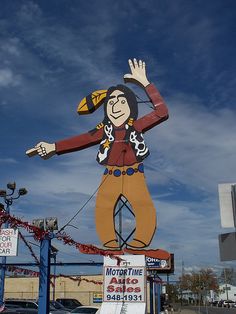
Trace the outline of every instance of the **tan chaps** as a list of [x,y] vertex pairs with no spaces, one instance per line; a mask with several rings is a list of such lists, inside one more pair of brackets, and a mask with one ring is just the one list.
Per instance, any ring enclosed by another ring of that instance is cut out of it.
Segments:
[[[131,204],[133,212],[135,216],[136,224],[134,239],[143,243],[147,247],[150,243],[155,232],[156,226],[156,211],[146,184],[144,173],[137,171],[139,163],[131,167],[136,170],[132,175],[128,175],[126,171],[129,167],[126,166],[122,167],[113,167],[109,166],[107,167],[108,173],[103,175],[101,183],[97,195],[95,213],[96,225],[97,233],[103,245],[110,247],[106,243],[116,240],[114,214],[115,207],[120,196],[123,195],[128,201]],[[120,171],[122,175],[118,176],[113,175],[115,170]]]

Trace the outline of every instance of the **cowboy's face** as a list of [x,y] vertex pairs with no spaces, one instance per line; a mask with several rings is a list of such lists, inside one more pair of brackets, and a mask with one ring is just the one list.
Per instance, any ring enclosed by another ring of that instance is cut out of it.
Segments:
[[108,101],[106,111],[107,109],[107,115],[110,121],[117,127],[118,127],[125,123],[125,121],[129,118],[130,114],[130,108],[127,100],[123,92],[119,90],[116,90],[111,93]]

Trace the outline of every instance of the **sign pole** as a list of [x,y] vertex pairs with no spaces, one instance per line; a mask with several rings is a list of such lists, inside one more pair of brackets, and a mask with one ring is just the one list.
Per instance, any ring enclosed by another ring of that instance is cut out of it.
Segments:
[[153,298],[153,291],[154,291],[153,289],[154,285],[153,278],[152,276],[149,277],[150,287],[150,314],[154,314]]
[[[6,263],[7,259],[6,256],[3,256],[2,259],[1,277],[0,285],[0,306],[2,306],[4,302],[4,297],[5,281]],[[5,201],[7,205],[5,210],[7,214],[10,214],[10,206],[12,202],[11,201],[6,199]],[[5,228],[8,228],[9,226],[9,224],[7,220],[4,225]]]
[[[155,301],[155,313],[158,314],[159,314],[158,309],[158,284],[155,279],[154,284],[154,295],[155,299],[154,297]],[[155,276],[154,278],[156,279]]]
[[50,258],[51,244],[51,240],[50,236],[46,235],[44,239],[40,241],[40,266],[39,287],[39,304],[38,313],[41,314],[45,314],[49,313],[50,288]]
[[[3,198],[6,205],[5,213],[9,215],[10,213],[10,206],[12,205],[13,201],[17,199],[22,196],[27,194],[27,190],[24,188],[20,188],[18,191],[18,195],[15,195],[16,185],[15,181],[14,183],[9,183],[7,184],[7,188],[10,192],[8,194],[7,190],[0,190],[0,197],[2,197]],[[2,306],[4,302],[4,292],[5,282],[6,262],[6,256],[2,256],[2,265],[0,281],[0,306]],[[7,220],[4,225],[6,229],[10,226]],[[4,211],[4,206],[0,209]]]
[[234,225],[236,228],[236,186],[235,184],[231,186],[231,193],[232,203],[233,215],[234,221]]
[[158,282],[157,285],[157,294],[158,298],[157,305],[157,313],[160,314],[161,310],[161,283]]

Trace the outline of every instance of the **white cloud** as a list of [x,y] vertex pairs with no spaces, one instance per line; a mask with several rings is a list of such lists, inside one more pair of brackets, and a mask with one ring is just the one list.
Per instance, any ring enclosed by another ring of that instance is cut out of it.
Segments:
[[12,37],[14,38],[8,38],[7,40],[1,41],[1,48],[0,48],[2,52],[6,53],[6,57],[7,56],[11,55],[15,57],[19,57],[20,55],[20,50],[18,46],[19,44],[19,39]]
[[[233,176],[232,169],[234,168],[235,144],[234,135],[236,131],[235,120],[236,116],[235,112],[230,109],[225,108],[210,111],[202,105],[200,100],[196,103],[191,102],[191,98],[179,100],[177,94],[175,99],[169,99],[170,115],[169,120],[150,132],[147,136],[150,146],[152,157],[152,166],[159,172],[166,174],[166,176],[183,184],[202,189],[211,193],[215,191],[219,182],[223,180],[233,180]],[[151,181],[159,180],[153,175]]]
[[40,18],[42,14],[42,12],[39,6],[39,5],[32,1],[28,1],[28,2],[23,4],[20,9],[17,13],[21,20],[25,21],[26,22],[34,22]]
[[[114,70],[111,65],[114,48],[107,40],[112,38],[116,29],[116,25],[107,12],[106,7],[103,11],[99,6],[99,11],[103,22],[99,23],[92,21],[90,12],[83,12],[83,19],[89,19],[91,22],[78,29],[73,29],[68,26],[66,27],[60,23],[49,24],[38,4],[31,2],[24,4],[18,14],[18,23],[20,28],[24,30],[24,40],[31,45],[38,51],[38,54],[59,63],[65,67],[71,67],[78,68],[78,75],[77,80],[84,80],[85,76],[87,81],[103,83],[109,81],[114,74]],[[104,41],[107,45],[103,45]],[[107,80],[107,74],[109,77]]]
[[7,68],[2,68],[4,69],[0,69],[0,87],[4,87],[15,86],[19,85],[21,82],[21,78],[19,74],[15,74],[11,69]]
[[16,159],[12,158],[8,157],[10,158],[0,158],[0,163],[5,164],[3,163],[10,164],[17,164],[18,163]]

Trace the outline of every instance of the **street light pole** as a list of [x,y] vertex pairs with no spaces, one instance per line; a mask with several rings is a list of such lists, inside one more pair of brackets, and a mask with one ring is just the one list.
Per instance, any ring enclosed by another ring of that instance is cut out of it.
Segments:
[[[6,190],[0,190],[0,197],[2,197],[3,198],[6,205],[6,209],[3,208],[6,214],[10,214],[10,206],[12,205],[13,201],[26,194],[27,194],[27,190],[24,188],[20,188],[17,193],[17,196],[14,196],[14,195],[16,188],[16,184],[15,182],[13,183],[8,183],[7,185],[7,189],[11,191],[8,194]],[[0,279],[0,306],[2,306],[4,302],[4,294],[5,282],[6,262],[6,256],[3,256],[2,259],[2,263]],[[7,220],[4,225],[4,229],[5,227],[7,229],[9,226],[9,224]]]

